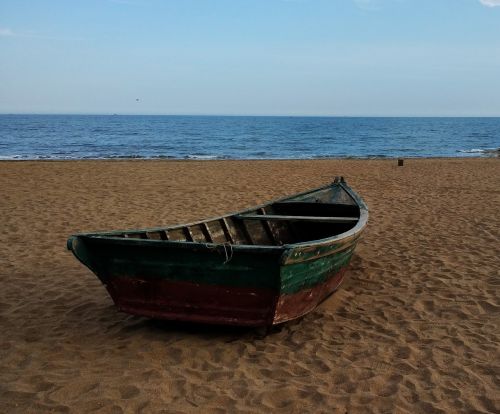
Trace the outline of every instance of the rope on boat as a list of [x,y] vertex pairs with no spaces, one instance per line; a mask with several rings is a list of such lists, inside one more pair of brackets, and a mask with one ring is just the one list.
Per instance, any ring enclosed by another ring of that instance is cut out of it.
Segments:
[[225,257],[225,261],[223,263],[224,265],[228,263],[228,262],[232,260],[234,251],[233,250],[232,244],[228,242],[225,242],[214,246],[207,243],[204,244],[207,249],[211,251],[215,251],[219,253],[220,254],[221,252],[219,248],[220,247],[222,247],[224,252]]
[[[224,264],[226,264],[232,259],[233,255],[233,249],[231,244],[227,242],[226,242],[222,244],[222,246],[224,249],[224,251],[226,259],[223,263]],[[228,251],[227,247],[229,247],[229,253],[228,255]]]

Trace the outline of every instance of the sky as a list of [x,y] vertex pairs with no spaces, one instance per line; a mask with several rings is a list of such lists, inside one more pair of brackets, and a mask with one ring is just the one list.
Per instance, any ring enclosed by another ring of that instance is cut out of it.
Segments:
[[0,113],[159,114],[354,116],[500,116],[500,0],[89,0],[76,2],[64,0],[0,0]]

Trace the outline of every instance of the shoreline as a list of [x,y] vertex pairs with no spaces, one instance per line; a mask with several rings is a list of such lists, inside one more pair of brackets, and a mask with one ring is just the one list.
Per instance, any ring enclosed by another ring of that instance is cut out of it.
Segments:
[[491,155],[483,155],[447,157],[443,156],[429,157],[408,156],[392,157],[335,157],[313,158],[274,158],[270,159],[260,158],[175,158],[160,157],[154,158],[139,157],[123,158],[119,157],[109,158],[92,158],[58,159],[0,159],[0,163],[35,162],[121,162],[135,162],[139,161],[152,162],[232,162],[274,162],[301,161],[305,162],[328,161],[340,161],[344,160],[353,161],[368,161],[372,160],[383,161],[392,161],[400,159],[409,160],[471,160],[494,159],[500,157],[500,149],[498,153],[492,151]]

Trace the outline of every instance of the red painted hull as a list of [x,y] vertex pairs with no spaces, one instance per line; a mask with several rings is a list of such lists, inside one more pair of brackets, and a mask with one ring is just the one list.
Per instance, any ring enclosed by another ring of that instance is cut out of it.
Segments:
[[137,315],[163,319],[244,326],[262,326],[272,324],[277,295],[275,291],[270,289],[254,288],[228,287],[152,278],[147,279],[124,277],[113,277],[107,285],[107,289],[119,309],[125,312]]
[[106,286],[118,309],[127,313],[148,317],[171,320],[179,320],[203,323],[221,324],[241,326],[268,326],[285,322],[302,316],[313,310],[318,304],[338,289],[344,278],[345,267],[322,283],[310,288],[295,293],[278,296],[276,291],[271,289],[231,287],[220,286],[168,280],[156,278],[144,278],[114,277]]
[[302,316],[311,311],[340,286],[357,242],[368,220],[368,210],[359,196],[350,189],[340,176],[332,184],[235,213],[188,224],[168,227],[79,234],[69,238],[67,246],[82,263],[95,273],[106,287],[119,309],[132,314],[156,318],[218,324],[253,326],[268,326],[285,322]]
[[273,324],[279,324],[302,316],[315,309],[318,305],[339,288],[344,278],[346,268],[344,268],[334,274],[324,282],[311,288],[302,290],[292,294],[282,295],[277,302]]

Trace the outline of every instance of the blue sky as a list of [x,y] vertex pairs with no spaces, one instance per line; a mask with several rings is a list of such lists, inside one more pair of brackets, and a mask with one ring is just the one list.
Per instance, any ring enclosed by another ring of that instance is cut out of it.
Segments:
[[0,113],[92,113],[302,115],[402,116],[500,116],[500,0],[120,0],[52,1],[0,0]]

